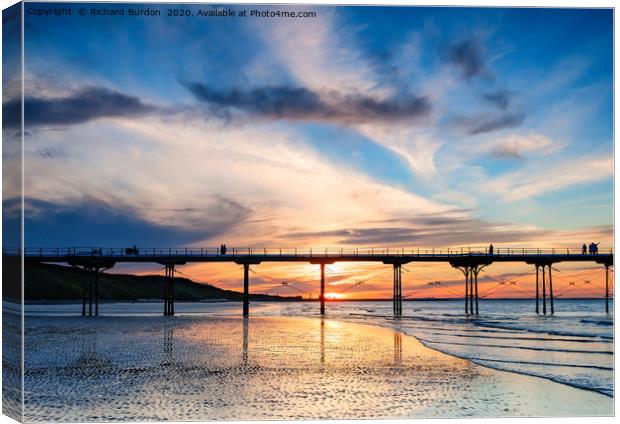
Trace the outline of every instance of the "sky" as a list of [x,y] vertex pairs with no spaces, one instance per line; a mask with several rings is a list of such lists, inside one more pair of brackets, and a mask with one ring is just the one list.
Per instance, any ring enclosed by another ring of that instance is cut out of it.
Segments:
[[[72,16],[25,15],[25,161],[26,245],[36,246],[158,247],[162,246],[315,247],[377,247],[438,248],[494,245],[498,246],[578,248],[591,240],[610,247],[613,235],[613,15],[610,9],[446,8],[396,7],[224,6],[229,10],[311,11],[314,18],[199,17],[198,11],[216,10],[217,6],[198,5],[180,6],[195,16],[166,17],[168,6],[141,6],[162,11],[161,17],[80,16],[74,4]],[[332,292],[348,288],[346,296],[379,296],[390,292],[391,275],[378,265],[338,265],[329,270]],[[300,264],[290,267],[261,265],[253,276],[257,293],[287,278],[305,292],[316,292],[316,269]],[[228,288],[239,288],[241,275],[234,266],[195,265],[184,268],[185,275]],[[461,288],[462,278],[454,268],[416,265],[407,277],[421,286],[436,280]],[[531,271],[528,267],[498,267],[493,278],[488,271],[488,288]],[[564,266],[567,283],[595,270]],[[9,118],[19,111],[19,101],[5,96],[4,115]],[[433,295],[450,295],[438,287],[425,288]],[[29,3],[38,10],[64,6]],[[532,290],[530,273],[524,277],[524,290]],[[131,270],[140,273],[164,272],[156,268]],[[5,208],[18,197],[5,193]],[[10,118],[4,132],[12,130]]]

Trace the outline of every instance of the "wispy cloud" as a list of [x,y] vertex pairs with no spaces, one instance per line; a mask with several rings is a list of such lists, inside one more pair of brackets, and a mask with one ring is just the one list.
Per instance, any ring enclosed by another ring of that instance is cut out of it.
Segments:
[[523,159],[528,155],[547,155],[558,152],[566,147],[568,143],[556,141],[542,134],[532,133],[524,134],[508,134],[504,136],[495,137],[487,141],[481,141],[469,146],[474,152],[486,153],[498,159]]
[[393,89],[380,83],[375,65],[361,53],[355,36],[359,29],[348,24],[336,11],[322,8],[318,10],[322,19],[302,20],[284,20],[277,25],[265,25],[256,22],[257,33],[265,40],[272,56],[288,70],[291,76],[298,84],[316,92],[337,90],[346,94],[379,94],[387,96],[395,94]]
[[586,157],[572,160],[562,160],[561,162],[549,163],[544,167],[539,163],[532,167],[505,174],[485,184],[485,188],[495,193],[506,201],[514,201],[542,195],[549,192],[558,191],[572,186],[596,182],[609,178],[613,175],[613,158]]
[[434,214],[430,216],[418,216],[398,222],[390,221],[383,222],[384,226],[374,226],[350,228],[340,230],[306,233],[292,233],[289,237],[298,238],[318,238],[335,240],[337,244],[361,246],[393,246],[444,247],[470,245],[485,245],[491,241],[495,243],[519,243],[547,236],[550,232],[546,230],[503,223],[497,223],[486,220],[473,218],[466,214],[455,216],[452,212]]

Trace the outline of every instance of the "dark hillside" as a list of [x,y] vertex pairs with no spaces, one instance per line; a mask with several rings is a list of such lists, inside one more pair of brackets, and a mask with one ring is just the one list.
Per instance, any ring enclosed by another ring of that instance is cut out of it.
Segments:
[[[25,300],[77,300],[82,298],[82,285],[85,280],[83,272],[76,268],[65,266],[46,264],[28,264],[25,271]],[[164,277],[155,275],[149,276],[140,276],[125,274],[105,274],[101,276],[99,286],[99,295],[101,300],[122,300],[133,301],[141,299],[161,299],[163,295],[163,289]],[[243,295],[239,292],[221,289],[207,284],[197,283],[185,278],[175,278],[174,285],[174,295],[176,300],[183,301],[195,301],[209,299],[241,300]],[[300,297],[286,297],[262,295],[251,295],[251,300],[300,300]]]

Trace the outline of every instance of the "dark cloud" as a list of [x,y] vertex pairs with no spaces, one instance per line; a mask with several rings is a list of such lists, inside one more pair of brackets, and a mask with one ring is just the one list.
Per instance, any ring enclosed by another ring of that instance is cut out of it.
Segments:
[[[111,204],[95,199],[88,199],[70,204],[62,204],[33,199],[26,199],[25,210],[26,245],[39,247],[80,246],[122,247],[134,244],[145,247],[170,246],[181,246],[230,233],[232,228],[246,219],[250,211],[242,205],[234,201],[222,198],[219,205],[204,210],[187,212],[187,217],[182,226],[146,220],[140,212],[134,208]],[[13,199],[3,202],[3,224],[11,228],[14,217],[19,215],[19,199]],[[185,212],[177,212],[177,217]]]
[[460,71],[463,79],[470,80],[478,76],[492,78],[492,73],[487,69],[485,51],[483,46],[480,40],[476,38],[472,38],[462,41],[454,42],[447,46],[443,54],[443,60],[457,67]]
[[[100,118],[113,117],[132,117],[145,115],[156,111],[156,107],[145,104],[138,98],[100,87],[88,87],[64,97],[48,97],[42,98],[26,97],[24,101],[25,127],[73,125],[82,123]],[[21,112],[21,99],[13,99],[3,104],[3,120],[5,126],[15,128],[20,126]]]
[[493,105],[502,110],[507,110],[510,104],[512,95],[510,91],[501,89],[492,92],[482,93],[482,98],[487,102]]
[[453,120],[453,123],[463,131],[466,135],[473,135],[495,131],[510,128],[515,128],[521,126],[525,119],[525,114],[521,112],[513,112],[507,111],[499,114],[483,114],[473,117],[458,117]]
[[335,92],[316,93],[305,88],[280,86],[254,88],[246,91],[235,89],[224,91],[215,90],[203,84],[194,82],[187,82],[183,85],[201,102],[207,105],[212,113],[218,116],[230,118],[233,112],[240,112],[252,116],[270,119],[282,119],[304,121],[327,121],[345,124],[375,122],[412,121],[430,114],[431,106],[427,98],[409,95],[386,99],[379,99],[362,95],[345,95]]
[[[525,121],[525,114],[511,106],[513,93],[507,90],[499,88],[492,91],[484,92],[479,94],[484,101],[494,107],[494,112],[481,114],[477,116],[460,116],[453,119],[452,123],[467,135],[472,135],[490,132],[508,128],[518,127]],[[460,70],[462,78],[469,81],[476,77],[481,77],[494,80],[494,74],[488,69],[486,53],[480,38],[470,38],[463,41],[454,42],[444,49],[443,55],[444,61],[455,66]]]

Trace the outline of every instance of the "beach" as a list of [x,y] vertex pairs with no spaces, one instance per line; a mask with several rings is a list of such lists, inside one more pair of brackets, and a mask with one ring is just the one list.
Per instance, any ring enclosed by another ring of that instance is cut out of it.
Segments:
[[25,419],[30,422],[69,421],[213,420],[259,419],[348,419],[492,416],[589,416],[613,414],[613,398],[593,391],[579,389],[540,378],[491,369],[426,347],[415,338],[389,328],[315,317],[254,316],[248,319],[232,316],[188,315],[171,318],[152,316],[107,316],[88,318],[65,316],[27,316],[26,321],[26,372]]

